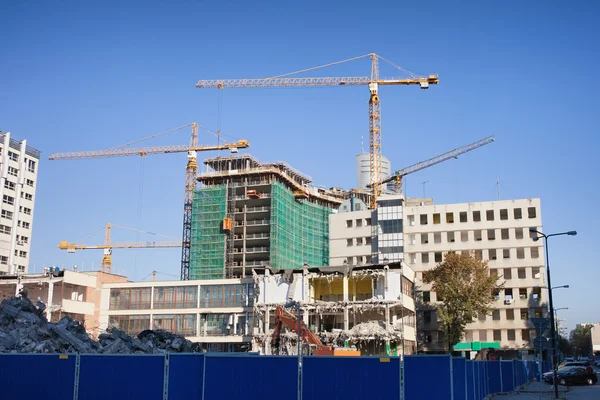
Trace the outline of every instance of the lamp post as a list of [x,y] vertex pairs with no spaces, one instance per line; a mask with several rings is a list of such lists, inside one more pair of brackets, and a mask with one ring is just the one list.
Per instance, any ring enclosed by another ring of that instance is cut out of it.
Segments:
[[[560,337],[560,333],[559,318],[557,312],[557,311],[564,310],[569,310],[569,308],[567,307],[560,307],[562,308],[558,308],[554,309],[555,320],[555,324],[556,324],[555,330]],[[563,285],[565,286],[561,286],[553,288],[551,289],[560,288],[567,288],[570,286],[568,285]],[[560,342],[557,344],[560,345]]]
[[549,261],[548,239],[551,237],[565,235],[573,236],[577,235],[577,231],[571,231],[552,234],[545,234],[532,227],[528,230],[533,233],[536,233],[541,236],[532,237],[534,241],[538,241],[540,238],[544,238],[544,245],[545,249],[548,286],[550,288],[548,292],[549,296],[549,302],[550,318],[551,322],[550,326],[551,330],[552,350],[553,385],[555,394],[555,399],[558,399],[557,371],[556,366],[556,335],[554,319],[554,313],[551,280]]

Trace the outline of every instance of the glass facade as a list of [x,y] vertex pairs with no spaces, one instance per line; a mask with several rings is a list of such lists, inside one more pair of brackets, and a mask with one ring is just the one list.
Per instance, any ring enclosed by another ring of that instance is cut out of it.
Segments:
[[130,310],[151,309],[151,294],[152,288],[118,288],[110,290],[110,299],[109,310]]
[[153,315],[153,329],[160,329],[182,335],[187,336],[196,336],[197,332],[196,326],[197,318],[197,314],[165,314],[161,315]]
[[244,284],[242,285],[205,285],[201,286],[200,297],[200,308],[238,307],[253,307],[253,284]]
[[205,336],[226,336],[232,334],[233,322],[233,314],[201,314],[201,329]]
[[170,287],[155,287],[154,292],[153,307],[156,309],[167,309],[190,308],[197,308],[198,290],[198,286],[172,286]]
[[150,329],[150,315],[120,315],[116,316],[109,316],[109,328],[114,327],[123,331],[131,335],[136,335],[144,330]]

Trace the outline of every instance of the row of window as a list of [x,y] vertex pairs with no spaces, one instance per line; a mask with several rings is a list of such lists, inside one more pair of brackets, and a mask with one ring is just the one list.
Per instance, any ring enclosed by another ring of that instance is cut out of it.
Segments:
[[14,253],[15,256],[20,257],[26,258],[28,253],[26,251],[20,250],[15,250]]
[[[504,288],[504,300],[506,304],[512,304],[517,297],[521,300],[528,300],[528,288]],[[531,299],[535,300],[539,300],[541,297],[541,287],[535,287],[531,289]],[[422,291],[421,296],[423,303],[430,303],[432,291]],[[500,291],[494,293],[494,300],[500,300]],[[443,301],[438,294],[437,301]],[[525,271],[523,271],[523,280],[526,276]],[[519,271],[520,273],[522,269],[520,267]]]
[[351,247],[354,245],[358,246],[367,245],[371,245],[372,241],[371,237],[361,237],[357,238],[349,238],[345,241],[347,241],[347,247]]
[[371,226],[371,218],[366,218],[364,219],[360,218],[362,219],[357,219],[353,220],[353,219],[346,220],[346,224],[347,228],[357,227],[370,226]]
[[[3,203],[10,205],[14,205],[14,201],[15,201],[14,197],[7,195],[3,195]],[[33,201],[33,195],[28,193],[22,192],[21,193],[21,198],[23,198],[26,200]]]
[[[511,239],[511,232],[514,239],[520,240],[525,238],[524,228],[504,228],[500,229],[475,230],[471,231],[453,231],[429,233],[420,233],[420,243],[423,245],[431,243],[431,239],[436,244],[443,243],[443,234],[445,234],[447,244],[448,243],[453,243],[460,239],[461,242],[467,242],[471,240],[478,241],[482,241],[484,232],[488,241],[493,241],[499,238],[503,240],[507,240]],[[410,234],[409,239],[409,244],[413,245],[416,244],[416,234]],[[532,239],[538,235],[534,232],[527,230],[528,234],[528,238]]]
[[[36,163],[36,161],[25,157],[25,162],[27,166],[28,171],[34,173],[35,173]],[[18,162],[19,158],[19,155],[10,150],[9,149],[8,154],[9,159],[13,161]],[[0,154],[2,153],[2,149],[0,147]]]
[[[505,337],[507,341],[516,341],[516,332],[520,331],[522,341],[531,341],[531,334],[529,329],[508,329],[504,330],[500,329],[495,329],[489,338],[500,343],[503,339],[502,331],[506,331],[506,335]],[[440,343],[444,342],[444,332],[427,330],[422,333],[422,337],[425,343],[433,343],[435,342]],[[484,342],[488,340],[488,330],[478,330],[478,341]],[[474,340],[473,336],[473,331],[467,331],[465,334],[465,341],[470,342]]]
[[[455,212],[449,212],[445,213],[432,213],[431,218],[433,224],[442,224],[442,215],[445,215],[445,223],[450,224],[455,223]],[[494,221],[496,218],[496,210],[485,210],[485,221]],[[509,220],[509,209],[500,209],[498,214],[499,220]],[[472,222],[482,222],[482,211],[477,210],[472,212]],[[458,217],[459,222],[464,223],[469,222],[468,211],[458,212],[459,219]],[[513,219],[518,220],[523,219],[522,208],[513,208]],[[537,211],[536,207],[528,207],[527,212],[528,218],[532,219],[537,217]],[[420,225],[427,225],[429,222],[429,214],[420,214],[419,219]],[[415,225],[415,215],[408,215],[407,218],[409,225]]]
[[231,307],[252,307],[254,298],[254,286],[250,284],[234,284],[230,285],[202,285],[198,294],[198,286],[188,286],[154,287],[154,296],[152,300],[152,288],[111,288],[109,310],[143,309],[150,309],[153,301],[153,309],[167,309],[196,308],[200,294],[200,308]]
[[372,256],[368,255],[370,256],[365,256],[347,257],[345,260],[347,264],[352,265],[367,264],[371,264],[372,262]]
[[[15,190],[16,187],[16,183],[13,182],[8,180],[5,180],[4,188],[11,190]],[[31,187],[35,186],[34,185],[34,181],[30,179],[26,179],[26,184]],[[16,175],[10,174],[14,176]]]
[[[510,248],[506,248],[504,249],[474,250],[472,250],[474,257],[480,260],[488,260],[509,259],[513,256]],[[515,255],[517,259],[526,259],[526,248],[528,252],[531,259],[536,259],[540,258],[540,247],[535,247],[525,248],[521,247],[515,249]],[[430,263],[432,260],[429,252],[425,252],[421,253],[414,253],[408,254],[408,257],[410,264],[417,264],[417,254],[420,254],[420,259],[422,264]],[[443,262],[444,256],[448,252],[443,252],[434,252],[433,261],[437,263]],[[468,250],[456,251],[459,254],[463,252],[469,252]]]

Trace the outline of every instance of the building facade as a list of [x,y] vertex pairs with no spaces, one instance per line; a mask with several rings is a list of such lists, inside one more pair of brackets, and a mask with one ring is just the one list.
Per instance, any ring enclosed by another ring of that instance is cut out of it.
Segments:
[[40,155],[39,151],[27,145],[26,140],[20,141],[11,138],[10,132],[0,133],[0,195],[2,199],[0,221],[0,275],[23,273],[27,273],[29,266],[35,194],[37,183],[37,177]]

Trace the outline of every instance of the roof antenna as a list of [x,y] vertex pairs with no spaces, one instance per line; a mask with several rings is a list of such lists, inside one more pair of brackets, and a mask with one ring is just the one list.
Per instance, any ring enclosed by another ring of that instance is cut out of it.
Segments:
[[496,181],[497,191],[497,196],[499,202],[500,199],[500,186],[499,177],[497,177],[497,183]]

